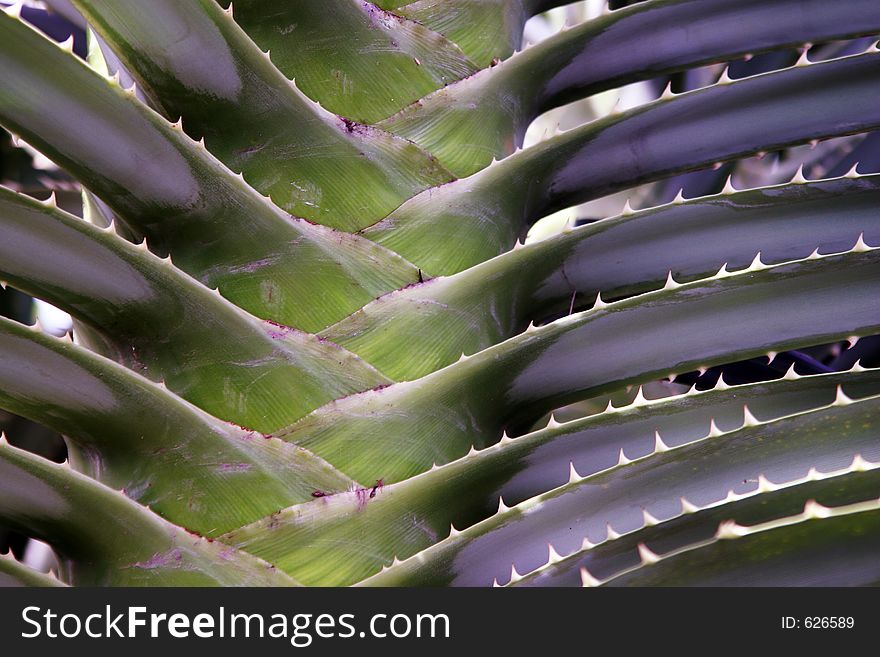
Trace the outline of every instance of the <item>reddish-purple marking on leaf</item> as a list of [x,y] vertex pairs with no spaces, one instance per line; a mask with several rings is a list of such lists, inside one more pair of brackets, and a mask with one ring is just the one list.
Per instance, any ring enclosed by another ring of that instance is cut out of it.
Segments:
[[320,490],[316,490],[311,493],[312,497],[316,498],[320,498],[325,497],[328,495],[326,492]]
[[177,564],[183,559],[182,554],[178,548],[174,548],[166,552],[160,553],[155,553],[149,560],[142,562],[136,562],[132,567],[144,569],[148,570]]
[[383,479],[378,479],[373,486],[369,496],[371,499],[375,497],[378,490],[380,490],[384,487],[384,483]]
[[242,472],[250,470],[252,467],[252,465],[248,463],[223,463],[217,466],[217,470],[220,472]]

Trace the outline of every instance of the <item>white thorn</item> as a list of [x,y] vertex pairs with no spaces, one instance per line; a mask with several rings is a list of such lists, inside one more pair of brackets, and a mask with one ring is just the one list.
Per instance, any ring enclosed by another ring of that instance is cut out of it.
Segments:
[[719,429],[714,418],[713,417],[710,421],[709,431],[706,438],[718,437],[724,435],[724,432]]
[[669,270],[665,283],[662,289],[665,290],[672,290],[677,288],[681,286],[681,284],[674,280],[673,274],[671,270]]
[[601,292],[599,292],[593,305],[592,310],[596,310],[605,308],[608,304],[603,301],[601,297]]
[[725,262],[718,270],[714,277],[717,278],[723,278],[735,275],[727,269],[728,263]]
[[502,496],[499,496],[498,514],[499,513],[503,513],[510,510],[511,507],[508,507],[505,503]]
[[699,511],[699,507],[698,507],[683,497],[680,497],[680,502],[683,514],[690,514]]
[[831,509],[820,504],[814,500],[808,500],[804,507],[803,515],[808,519],[820,519],[829,517],[832,513]]
[[512,564],[510,577],[509,584],[516,582],[522,579],[522,576],[518,573],[516,569],[515,564]]
[[747,271],[760,271],[769,267],[761,261],[761,252],[759,251],[756,255],[751,263],[747,269]]
[[721,85],[725,85],[733,82],[732,78],[730,78],[729,73],[729,66],[726,66],[723,71],[717,82],[717,84]]
[[492,587],[495,588],[501,588],[501,586],[498,582],[497,577],[495,578],[493,578],[493,582]]
[[644,508],[642,508],[643,526],[648,527],[658,525],[660,521]]
[[803,164],[798,167],[797,171],[791,180],[791,184],[804,184],[808,182],[804,175]]
[[644,406],[647,402],[643,392],[643,387],[640,385],[637,390],[637,392],[631,404],[632,407]]
[[643,543],[638,543],[638,551],[642,565],[650,565],[656,563],[660,560],[659,556],[651,550]]
[[57,201],[55,192],[53,189],[47,199],[41,202],[41,204],[49,208],[57,208]]
[[792,363],[782,378],[786,380],[796,380],[800,378],[798,374],[796,373],[795,368],[795,363]]
[[864,233],[860,233],[860,234],[856,242],[850,251],[853,252],[866,252],[872,250],[864,241]]
[[773,360],[777,357],[778,353],[779,352],[773,351],[768,351],[766,355],[768,358],[768,365],[773,362]]
[[582,541],[581,548],[582,551],[593,549],[596,546],[589,539],[589,537],[585,537]]
[[672,90],[672,82],[670,81],[665,88],[660,97],[661,100],[665,100],[670,99],[675,97],[676,95]]
[[3,11],[9,16],[13,18],[19,19],[21,17],[21,13],[23,5],[23,3],[19,1],[8,7],[3,8]]
[[841,385],[838,385],[836,389],[836,395],[835,400],[832,405],[835,406],[845,406],[853,403],[853,400],[844,393]]
[[679,204],[683,203],[687,200],[683,195],[683,188],[681,188],[675,197],[672,202],[674,204]]
[[478,455],[478,451],[476,449],[474,445],[472,445],[466,456],[469,457],[473,457]]
[[617,410],[615,406],[613,404],[613,400],[609,399],[605,409],[604,409],[603,413],[608,413],[613,412]]
[[654,449],[654,453],[660,453],[664,452],[669,451],[670,448],[665,444],[659,432],[655,430],[654,436],[655,440]]
[[747,405],[743,405],[743,412],[744,418],[742,427],[752,427],[760,425],[760,421],[752,414]]
[[715,537],[718,539],[724,540],[735,539],[745,535],[748,529],[729,519],[728,521],[722,522],[717,529]]
[[823,256],[819,253],[819,249],[818,247],[808,256],[807,256],[806,260],[812,260],[819,259]]
[[555,429],[563,425],[557,421],[553,413],[551,413],[547,424],[545,428],[548,429]]
[[857,345],[859,341],[859,337],[857,336],[851,336],[847,337],[848,349],[851,349]]
[[800,56],[795,65],[797,67],[807,66],[812,63],[808,57],[808,51],[811,44],[805,44]]
[[537,328],[534,323],[533,321],[530,321],[524,332],[529,333],[533,332],[538,329]]
[[614,529],[610,523],[606,523],[606,534],[607,540],[617,540],[621,535]]
[[558,553],[555,549],[552,544],[548,543],[548,560],[547,565],[555,564],[560,562],[564,559]]
[[468,360],[468,356],[463,352],[462,352],[459,358],[456,362],[462,362]]
[[58,44],[60,48],[64,51],[68,53],[73,53],[74,38],[72,33],[68,38]]
[[182,121],[182,116],[175,122],[170,124],[173,129],[182,131],[183,130]]
[[577,471],[573,463],[570,460],[570,467],[569,478],[568,483],[571,484],[575,483],[581,480],[582,478]]
[[860,177],[857,169],[858,169],[859,162],[856,162],[852,167],[843,177],[845,178],[856,179]]
[[807,473],[806,478],[811,481],[815,481],[821,478],[821,474],[815,467],[811,467]]
[[581,567],[580,572],[582,587],[586,588],[591,587],[595,587],[599,586],[601,582],[589,573],[589,572],[585,567]]
[[622,210],[620,214],[623,216],[626,216],[634,214],[634,211],[631,206],[629,198],[627,199]]
[[721,193],[725,195],[729,195],[734,194],[738,191],[733,185],[732,180],[732,173],[727,179],[724,187]]
[[230,3],[227,9],[222,10],[231,18],[233,17],[233,3]]
[[849,467],[850,471],[858,472],[863,471],[870,469],[870,465],[860,454],[856,454],[853,458],[851,465]]
[[627,457],[624,452],[622,447],[619,452],[619,456],[617,465],[620,466],[628,464],[633,461]]
[[757,491],[763,493],[770,492],[778,489],[779,486],[770,481],[761,473],[758,477],[758,486]]
[[462,533],[452,524],[450,524],[450,529],[449,533],[448,538],[454,538],[460,535]]
[[856,372],[862,372],[867,371],[867,368],[863,367],[861,364],[861,359],[858,359],[852,366],[849,371]]

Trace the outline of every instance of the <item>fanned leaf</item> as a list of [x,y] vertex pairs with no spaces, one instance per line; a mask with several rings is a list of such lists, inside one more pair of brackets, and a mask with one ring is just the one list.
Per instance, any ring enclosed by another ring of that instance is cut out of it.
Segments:
[[[656,446],[655,429],[659,427],[669,445],[693,444],[668,453],[674,464],[663,471],[667,477],[681,476],[682,482],[669,487],[669,494],[685,486],[698,486],[704,495],[723,497],[728,485],[747,489],[736,467],[748,469],[748,461],[776,465],[767,472],[776,475],[780,466],[796,470],[805,459],[818,464],[817,452],[782,456],[773,450],[795,448],[780,442],[765,444],[761,428],[743,428],[743,404],[748,402],[774,419],[791,412],[814,415],[791,423],[806,436],[824,423],[820,412],[813,409],[835,403],[835,385],[849,378],[860,393],[877,393],[877,372],[797,379],[723,389],[633,406],[562,425],[552,424],[542,431],[500,443],[400,483],[377,489],[375,497],[368,496],[372,489],[338,494],[287,510],[223,537],[236,545],[270,559],[308,583],[339,583],[333,578],[344,576],[352,583],[388,564],[393,556],[405,558],[447,536],[450,526],[464,528],[491,515],[497,509],[538,496],[524,505],[536,508],[571,490],[595,497],[595,504],[562,501],[563,510],[550,516],[566,526],[555,533],[580,540],[584,533],[572,534],[570,527],[589,513],[601,516],[616,510],[597,503],[621,497],[617,514],[632,510],[626,495],[641,495],[648,498],[665,484],[657,484],[643,491],[635,469],[650,468]],[[544,549],[549,538],[543,530],[544,511],[529,517],[517,541]],[[712,454],[713,448],[719,454],[695,473],[688,470],[698,462],[686,459],[689,450]],[[497,552],[503,569],[510,570],[512,548],[499,549],[504,540],[483,552],[490,557]],[[740,467],[726,462],[725,447],[747,455]],[[618,467],[618,455],[623,448],[630,457],[642,459],[627,467],[627,459]],[[502,513],[484,528],[509,521],[509,516]],[[467,574],[477,577],[487,565],[483,562]],[[852,438],[861,446],[870,440],[859,433]],[[710,468],[728,468],[727,479]],[[719,425],[732,432],[717,439]],[[608,478],[614,478],[615,489],[606,492]],[[843,447],[828,443],[829,455]],[[581,474],[594,475],[581,487]],[[787,426],[772,425],[784,437]],[[347,565],[344,573],[328,563]],[[570,463],[579,468],[572,480]],[[841,412],[831,407],[835,422]]]
[[68,582],[79,585],[168,586],[287,586],[296,584],[291,578],[265,562],[224,545],[186,532],[134,503],[123,495],[67,468],[7,445],[4,441],[0,446],[0,521],[49,542],[61,556],[63,574]]
[[876,209],[880,203],[880,176],[848,177],[839,179],[783,185],[682,201],[589,224],[507,253],[447,278],[440,277],[384,296],[322,332],[323,336],[354,351],[394,380],[412,380],[456,361],[462,353],[473,354],[523,330],[528,324],[593,303],[599,293],[607,300],[662,287],[670,271],[679,283],[710,275],[724,265],[731,269],[745,268],[759,251],[763,262],[774,263],[808,256],[815,248],[824,253],[844,251],[862,235],[869,244],[880,244],[880,225]]
[[[880,33],[880,7],[871,0],[775,0],[655,0],[640,2],[580,24],[515,55],[511,59],[443,89],[382,122],[382,126],[423,146],[459,177],[469,175],[489,164],[492,159],[508,156],[521,141],[530,122],[541,112],[601,91],[710,62],[729,60],[771,49]],[[437,14],[449,15],[445,2],[435,2]]]
[[648,380],[758,356],[781,349],[793,349],[880,332],[880,311],[869,301],[876,296],[880,255],[860,242],[847,254],[815,257],[769,267],[757,260],[748,269],[682,285],[671,285],[663,289],[575,314],[526,332],[422,378],[338,400],[315,411],[278,435],[312,450],[365,484],[379,478],[394,482],[463,455],[471,446],[482,447],[498,441],[504,427],[535,420],[549,410],[570,402]]
[[644,523],[679,515],[682,504],[701,506],[735,498],[770,482],[781,483],[804,477],[811,468],[834,470],[850,463],[854,455],[867,450],[877,460],[879,447],[875,439],[877,398],[848,406],[812,411],[714,436],[667,451],[661,448],[632,462],[626,460],[607,470],[582,479],[574,475],[568,484],[507,509],[450,539],[448,546],[438,546],[436,563],[433,554],[423,556],[435,563],[437,571],[461,584],[488,585],[493,578],[506,583],[513,563],[516,572],[527,572],[546,564],[549,543],[559,555],[581,549],[583,539],[592,544],[642,527]]
[[647,555],[668,553],[712,538],[720,524],[732,521],[742,525],[756,525],[799,513],[807,501],[814,500],[825,506],[838,506],[856,503],[876,498],[880,477],[877,464],[868,462],[857,455],[850,466],[830,473],[811,472],[804,478],[780,486],[763,479],[757,490],[699,508],[691,504],[678,515],[656,523],[651,518],[642,528],[617,536],[612,536],[597,545],[586,540],[580,549],[563,557],[557,554],[543,566],[511,583],[518,586],[573,586],[606,578],[641,564],[640,552]]
[[399,257],[366,240],[317,226],[286,214],[246,184],[180,130],[157,115],[113,82],[105,79],[6,12],[0,16],[0,61],[4,89],[0,97],[0,122],[46,153],[107,203],[114,212],[136,232],[147,235],[153,248],[173,254],[175,264],[255,315],[306,330],[316,330],[346,316],[376,296],[418,280],[418,271]]
[[880,126],[880,104],[876,103],[875,89],[880,72],[880,51],[758,75],[663,99],[576,128],[524,150],[474,174],[412,198],[364,234],[399,253],[432,275],[454,273],[508,250],[532,222],[556,210],[680,172],[707,167],[717,162],[817,139],[856,133]]
[[453,178],[433,158],[412,143],[378,129],[358,124],[323,110],[296,88],[214,0],[199,0],[183,3],[176,0],[152,0],[148,5],[138,0],[118,0],[112,3],[78,0],[74,2],[137,78],[162,105],[168,118],[181,116],[190,135],[204,137],[209,150],[234,171],[241,171],[248,182],[287,212],[327,226],[353,231],[375,222],[417,192]]
[[124,488],[128,495],[175,522],[204,534],[217,534],[240,526],[291,504],[308,500],[315,488],[348,487],[349,479],[304,449],[219,421],[121,366],[63,340],[55,339],[0,317],[0,407],[42,423],[68,435],[78,447],[76,465],[114,488]]
[[552,544],[545,545],[545,563],[534,570],[520,575],[516,567],[504,563],[504,557],[494,558],[498,549],[489,539],[495,529],[503,534],[505,523],[513,517],[492,519],[449,538],[424,552],[421,559],[408,559],[364,581],[366,585],[379,586],[424,585],[486,585],[486,580],[480,570],[492,562],[494,571],[503,573],[495,581],[517,586],[576,586],[591,584],[640,564],[643,557],[679,549],[712,538],[720,523],[731,520],[747,524],[756,524],[799,512],[807,500],[814,499],[831,506],[860,502],[874,497],[879,477],[877,467],[857,455],[847,467],[827,473],[812,470],[804,477],[780,485],[761,478],[758,488],[700,507],[685,499],[681,500],[681,512],[663,521],[644,513],[641,528],[621,534],[609,531],[607,537],[597,544],[585,537],[581,545],[570,553],[560,554]]
[[139,248],[58,209],[0,188],[0,274],[20,289],[58,305],[89,325],[90,345],[154,380],[163,380],[168,387],[215,416],[266,432],[278,429],[334,398],[385,384],[389,381],[354,355],[333,344],[287,328],[255,319],[143,248]]
[[263,0],[237,0],[234,4],[234,18],[261,49],[270,50],[273,62],[287,77],[295,79],[298,88],[325,107],[336,113],[364,123],[373,123],[388,116],[437,89],[476,72],[478,68],[449,40],[419,23],[380,9],[371,3],[358,0],[323,0],[319,2],[267,2]]

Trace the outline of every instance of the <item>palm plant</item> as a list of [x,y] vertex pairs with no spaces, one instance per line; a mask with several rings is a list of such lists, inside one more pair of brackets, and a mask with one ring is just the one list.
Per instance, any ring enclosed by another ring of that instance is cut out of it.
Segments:
[[[140,585],[544,585],[742,583],[877,583],[880,371],[856,363],[734,385],[716,373],[732,362],[792,363],[799,350],[880,334],[879,176],[858,173],[810,181],[800,172],[789,182],[674,201],[613,216],[522,245],[535,221],[575,204],[760,153],[869,131],[880,126],[878,48],[813,63],[807,53],[785,69],[716,83],[599,118],[521,150],[527,126],[546,110],[626,84],[754,54],[880,33],[877,0],[653,0],[610,11],[521,51],[524,21],[563,2],[551,0],[282,1],[73,0],[93,31],[87,64],[22,22],[18,5],[0,15],[0,123],[82,182],[85,221],[43,201],[0,188],[0,276],[12,286],[72,314],[75,342],[0,319],[0,407],[64,433],[70,460],[61,466],[7,444],[0,449],[0,522],[52,544],[61,561],[58,579],[0,559],[0,583]],[[644,384],[709,369],[715,384],[647,400]],[[588,404],[610,399],[603,412],[583,413]]]

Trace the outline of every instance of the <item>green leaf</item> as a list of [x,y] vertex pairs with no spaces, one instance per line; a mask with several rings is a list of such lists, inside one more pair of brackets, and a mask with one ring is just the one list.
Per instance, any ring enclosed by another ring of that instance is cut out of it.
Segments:
[[[636,3],[564,30],[502,63],[443,89],[382,122],[381,126],[423,146],[459,177],[469,175],[488,165],[492,159],[508,156],[521,141],[530,122],[543,111],[609,89],[704,64],[728,60],[773,49],[880,33],[880,11],[873,0],[847,0],[831,3],[820,0],[781,0],[770,3],[760,0],[655,0]],[[435,2],[437,13],[455,19],[443,2]]]
[[177,523],[206,535],[220,534],[294,503],[309,500],[314,489],[348,487],[350,480],[313,454],[278,440],[217,420],[160,387],[117,364],[70,343],[0,318],[0,407],[66,433],[78,448],[74,453],[76,466],[114,488],[124,488],[128,495]]
[[379,295],[417,280],[418,271],[399,257],[369,241],[295,219],[269,202],[182,132],[111,81],[105,79],[10,14],[0,14],[0,64],[5,76],[0,101],[0,122],[56,161],[110,206],[114,213],[136,234],[146,234],[153,249],[173,255],[175,264],[210,287],[220,287],[224,296],[255,315],[309,331],[320,329],[347,315]]
[[121,494],[69,469],[8,445],[4,440],[0,445],[0,521],[50,543],[60,555],[64,580],[76,585],[159,586],[288,586],[297,583],[267,563],[217,542],[193,535],[163,520]]
[[112,3],[76,0],[75,4],[154,98],[160,99],[167,118],[182,116],[187,131],[196,138],[203,137],[209,150],[234,171],[241,171],[249,183],[288,213],[331,227],[353,232],[379,220],[418,191],[449,181],[453,176],[415,144],[377,129],[344,119],[320,108],[283,75],[232,19],[212,0],[183,3],[172,0],[155,0],[146,5],[138,0],[119,0]]
[[381,2],[382,7],[395,9],[396,13],[427,26],[446,36],[455,43],[482,68],[489,66],[496,60],[506,58],[521,46],[524,23],[528,18],[543,10],[544,6],[562,3],[542,0],[421,0],[417,2]]
[[647,182],[763,151],[818,139],[856,133],[880,126],[880,105],[875,102],[874,91],[880,71],[880,51],[791,68],[713,86],[655,102],[581,126],[511,156],[467,178],[463,178],[410,199],[388,217],[363,233],[396,251],[427,272],[436,275],[454,273],[508,250],[534,221],[560,209]]
[[[237,546],[270,559],[306,583],[339,583],[338,576],[351,583],[391,563],[392,557],[407,558],[448,536],[450,525],[462,529],[487,518],[505,504],[517,504],[535,496],[543,500],[584,488],[582,495],[611,496],[622,489],[619,513],[631,510],[624,496],[641,494],[649,498],[657,487],[642,491],[633,471],[653,462],[647,459],[656,449],[655,429],[661,429],[664,443],[687,453],[689,447],[678,447],[692,442],[697,450],[723,449],[718,426],[730,432],[722,438],[731,445],[749,444],[760,429],[743,429],[745,438],[735,437],[743,422],[745,403],[773,420],[792,413],[805,413],[835,403],[837,386],[844,380],[850,393],[877,394],[879,373],[871,371],[798,378],[708,391],[629,406],[510,439],[404,481],[381,488],[370,498],[371,488],[350,493],[334,491],[332,496],[288,509],[223,537]],[[745,456],[737,465],[726,462],[727,456],[719,456],[714,473],[705,463],[700,471],[683,473],[695,463],[678,456],[674,472],[701,488],[702,494],[725,493],[724,482],[740,483],[735,467],[746,468],[745,460],[775,459],[769,442],[763,452]],[[484,554],[498,554],[505,572],[510,569],[509,550],[493,544]],[[585,516],[578,505],[552,517],[564,523]],[[529,524],[542,555],[549,538]],[[617,464],[622,449],[629,457],[643,459],[628,466]],[[433,573],[433,557],[412,559]],[[608,503],[595,507],[595,516],[616,511]],[[602,478],[617,477],[614,490],[605,492]],[[784,462],[796,469],[803,457],[789,454]],[[581,487],[581,476],[595,475],[600,484],[590,488],[591,478]],[[477,564],[467,575],[478,576],[484,564]],[[572,463],[579,475],[569,487]],[[541,512],[528,522],[542,523]],[[516,540],[525,545],[532,539],[521,537]],[[727,480],[717,473],[727,467]],[[338,563],[346,563],[345,571],[338,570]],[[567,524],[563,535],[572,536]]]
[[[716,539],[659,557],[657,562],[638,567],[602,583],[613,586],[686,586],[876,586],[880,581],[876,556],[880,540],[880,504],[876,499],[831,509],[809,501],[801,514],[749,527],[741,527],[735,524],[721,525]],[[847,557],[840,558],[844,550]]]
[[462,456],[472,445],[480,448],[498,441],[504,428],[526,424],[564,404],[636,383],[785,350],[880,332],[880,311],[869,301],[876,296],[880,254],[861,242],[848,254],[812,257],[769,267],[757,260],[750,268],[682,285],[674,284],[663,289],[584,311],[528,331],[422,378],[338,400],[315,411],[277,435],[311,449],[364,484],[379,478],[394,482]]
[[605,301],[660,288],[671,271],[676,281],[683,282],[709,276],[725,264],[730,270],[746,267],[760,251],[762,262],[773,263],[805,257],[817,248],[823,253],[840,252],[855,243],[861,233],[868,243],[880,244],[880,229],[876,209],[880,203],[880,175],[856,177],[852,173],[838,179],[768,187],[684,201],[679,199],[667,205],[588,224],[512,251],[448,277],[440,277],[385,295],[320,334],[355,352],[394,380],[412,380],[456,361],[462,353],[473,354],[522,331],[530,323],[591,305],[600,293]]
[[856,456],[850,466],[830,473],[810,472],[806,477],[779,486],[764,479],[758,489],[702,507],[689,505],[680,514],[654,524],[655,519],[646,517],[648,522],[642,528],[617,536],[610,536],[598,545],[585,540],[580,549],[561,557],[557,554],[544,565],[513,582],[516,586],[576,586],[593,579],[602,580],[641,564],[640,551],[646,554],[664,554],[712,539],[721,523],[733,521],[740,525],[756,525],[799,513],[810,499],[826,506],[841,506],[874,499],[880,479],[878,465]]
[[476,72],[477,68],[453,43],[420,23],[380,9],[369,3],[356,0],[323,0],[319,2],[276,2],[271,4],[261,0],[237,0],[234,4],[234,19],[262,49],[271,51],[272,61],[287,77],[294,78],[299,89],[331,111],[364,123],[375,123],[437,89]]
[[[513,564],[514,572],[525,573],[544,567],[548,560],[548,543],[557,554],[567,554],[626,532],[633,532],[648,524],[677,516],[686,508],[706,506],[753,493],[757,489],[813,477],[810,470],[833,471],[850,464],[856,454],[871,453],[876,461],[880,453],[872,437],[879,398],[875,397],[857,402],[850,401],[765,422],[757,422],[747,415],[740,428],[728,432],[708,431],[701,439],[671,448],[661,441],[646,454],[631,460],[624,456],[617,465],[583,478],[574,470],[567,483],[510,507],[502,506],[495,515],[448,538],[422,555],[422,562],[431,564],[432,577],[442,577],[461,585],[485,585],[507,581]],[[399,574],[413,578],[413,562]]]
[[11,553],[4,555],[0,554],[0,588],[11,587],[56,587],[64,585],[54,575],[42,573],[27,566],[17,561]]
[[20,289],[63,308],[90,327],[87,341],[92,347],[152,379],[164,381],[168,387],[215,416],[263,431],[271,431],[287,425],[315,408],[335,398],[384,384],[389,381],[355,356],[325,340],[256,319],[154,255],[55,207],[0,188],[0,275]]

